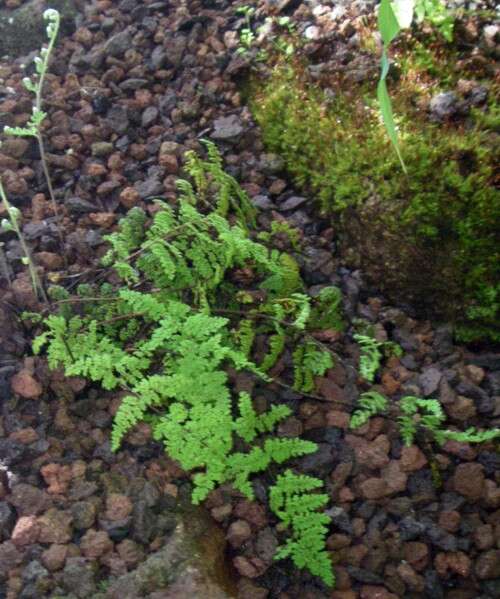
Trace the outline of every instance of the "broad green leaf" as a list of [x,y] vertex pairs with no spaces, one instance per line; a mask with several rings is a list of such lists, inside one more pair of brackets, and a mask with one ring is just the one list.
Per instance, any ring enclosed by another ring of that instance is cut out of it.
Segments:
[[409,28],[412,22],[415,3],[415,0],[393,0],[391,4],[392,9],[394,14],[401,29]]
[[382,70],[377,89],[377,94],[383,121],[389,137],[393,145],[405,174],[407,174],[407,170],[401,154],[396,127],[394,121],[392,107],[386,84],[386,79],[389,68],[389,64],[385,48],[382,55]]
[[400,30],[400,27],[391,5],[390,0],[382,0],[379,11],[378,18],[378,25],[382,40],[385,46],[388,46],[398,34]]

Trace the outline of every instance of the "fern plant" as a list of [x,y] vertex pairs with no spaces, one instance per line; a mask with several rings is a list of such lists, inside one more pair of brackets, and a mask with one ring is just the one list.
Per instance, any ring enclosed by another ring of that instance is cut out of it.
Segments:
[[283,546],[279,547],[275,556],[277,560],[289,557],[298,568],[306,568],[314,575],[319,577],[329,586],[333,586],[335,579],[330,558],[325,546],[325,538],[328,532],[330,517],[324,513],[319,512],[328,502],[328,495],[313,492],[324,485],[321,480],[308,476],[295,474],[288,469],[284,474],[278,476],[276,484],[270,488],[270,508],[280,519],[285,527],[291,529],[291,536]]
[[[479,443],[500,438],[500,429],[496,428],[480,431],[473,427],[463,431],[459,431],[443,428],[446,418],[440,403],[434,399],[425,399],[412,396],[406,396],[399,400],[397,421],[403,442],[408,446],[413,444],[419,430],[424,430],[431,435],[438,444],[442,445],[448,440],[453,440],[465,443]],[[383,413],[388,407],[388,400],[378,392],[372,391],[361,394],[358,405],[351,417],[350,428],[358,428],[366,423],[373,416]]]
[[401,399],[399,403],[401,414],[398,419],[402,438],[406,445],[411,445],[414,441],[418,428],[421,427],[426,430],[431,434],[438,444],[442,445],[448,440],[453,440],[470,443],[480,443],[500,437],[500,429],[496,428],[480,431],[472,427],[462,432],[441,428],[446,419],[440,403],[434,399],[424,399],[412,396],[406,396]]
[[364,334],[354,334],[353,338],[358,342],[361,351],[360,360],[360,372],[363,378],[372,383],[380,366],[382,355],[380,349],[383,345],[383,343],[379,342],[372,337]]
[[[67,375],[84,376],[108,390],[121,389],[127,391],[114,417],[111,438],[112,449],[117,452],[136,423],[147,422],[151,426],[154,439],[162,443],[168,454],[193,476],[192,502],[201,503],[215,486],[228,483],[248,498],[253,498],[252,477],[276,464],[317,451],[317,444],[298,438],[280,438],[273,436],[274,427],[291,413],[286,405],[273,405],[264,413],[256,413],[250,396],[242,392],[236,402],[230,390],[227,368],[249,370],[264,380],[269,380],[267,373],[283,351],[286,343],[295,342],[304,350],[296,363],[302,378],[301,389],[311,387],[313,374],[321,374],[332,365],[331,355],[304,337],[317,302],[304,294],[299,269],[294,259],[254,241],[239,219],[247,218],[246,197],[236,189],[234,180],[225,176],[215,146],[208,145],[208,160],[190,155],[187,170],[193,182],[180,181],[180,196],[174,206],[159,201],[152,219],[139,208],[132,209],[107,240],[111,246],[102,263],[115,271],[115,284],[85,284],[78,287],[77,310],[72,310],[70,292],[56,287],[51,292],[60,310],[49,315],[43,323],[45,330],[33,341],[35,354],[46,348],[50,368],[63,367]],[[299,567],[305,566],[328,582],[334,582],[326,553],[321,548],[328,518],[315,511],[325,503],[320,496],[305,493],[313,487],[304,486],[299,497],[283,494],[283,506],[276,491],[275,507],[288,513],[294,539],[279,556],[291,555]],[[251,360],[255,333],[269,334],[269,354],[258,366]],[[232,277],[239,270],[252,272],[248,282],[239,290]],[[237,315],[239,324],[225,315]]]
[[208,203],[221,217],[226,217],[231,210],[238,216],[240,226],[244,228],[255,226],[256,210],[248,196],[235,179],[224,170],[222,159],[216,145],[208,140],[202,140],[207,152],[207,160],[203,159],[193,151],[188,151],[185,156],[185,169],[194,182],[194,188],[187,180],[181,180],[177,182],[178,187],[190,203]]
[[313,341],[307,341],[297,347],[293,354],[294,364],[294,388],[298,391],[309,392],[313,391],[315,386],[314,379],[315,376],[323,376],[327,370],[333,366],[333,359],[331,353],[322,349]]
[[63,242],[62,233],[60,229],[59,214],[48,166],[46,152],[42,132],[42,125],[48,114],[42,110],[42,96],[45,78],[47,73],[52,52],[56,42],[60,26],[60,15],[58,11],[52,8],[47,8],[42,15],[47,24],[46,30],[48,41],[48,46],[41,49],[40,56],[35,56],[35,73],[30,77],[23,78],[23,84],[28,91],[35,95],[31,118],[24,127],[17,127],[5,126],[3,130],[6,135],[21,137],[34,137],[37,141],[40,154],[42,169],[44,173],[53,210],[57,220],[58,231],[61,242]]
[[371,417],[380,414],[387,408],[388,402],[386,398],[378,392],[374,391],[362,393],[357,404],[357,408],[353,413],[350,420],[350,428],[358,428],[365,424]]

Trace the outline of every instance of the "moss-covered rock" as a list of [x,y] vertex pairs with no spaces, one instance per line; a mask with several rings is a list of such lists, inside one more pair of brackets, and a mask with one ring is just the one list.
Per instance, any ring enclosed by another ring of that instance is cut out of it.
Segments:
[[23,56],[34,50],[38,50],[41,46],[47,42],[46,27],[43,17],[43,12],[48,8],[57,9],[61,15],[62,34],[72,32],[75,28],[75,18],[77,14],[77,9],[74,0],[31,0],[16,10],[0,9],[0,55],[7,55],[13,58]]
[[255,82],[251,87],[251,104],[268,148],[282,156],[295,183],[312,191],[318,199],[322,211],[333,215],[337,222],[343,257],[348,264],[361,268],[389,296],[398,301],[410,301],[425,314],[456,322],[458,335],[464,340],[487,339],[500,340],[499,306],[500,302],[500,195],[495,187],[495,166],[498,162],[498,107],[472,108],[467,118],[451,123],[431,123],[421,108],[428,87],[418,89],[410,69],[402,75],[393,93],[408,177],[403,173],[382,126],[372,87],[354,86],[332,93],[311,82],[304,63],[275,68],[269,80]]

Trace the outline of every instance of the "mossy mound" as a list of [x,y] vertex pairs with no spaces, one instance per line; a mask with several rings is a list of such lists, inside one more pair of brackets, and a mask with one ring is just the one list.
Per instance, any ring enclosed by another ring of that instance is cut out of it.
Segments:
[[440,91],[424,85],[411,69],[404,69],[392,93],[408,175],[404,174],[383,128],[375,100],[374,85],[343,86],[349,91],[325,90],[309,80],[307,66],[298,62],[274,69],[267,80],[251,84],[251,104],[255,118],[261,126],[267,147],[282,156],[296,184],[313,192],[318,199],[322,212],[333,215],[337,222],[343,257],[349,265],[361,268],[375,284],[395,301],[411,301],[424,315],[455,322],[458,336],[467,341],[486,339],[500,341],[499,307],[500,303],[500,195],[495,187],[495,167],[498,163],[498,134],[500,122],[498,108],[491,101],[489,107],[472,108],[467,118],[450,124],[431,123],[421,108],[426,95]]

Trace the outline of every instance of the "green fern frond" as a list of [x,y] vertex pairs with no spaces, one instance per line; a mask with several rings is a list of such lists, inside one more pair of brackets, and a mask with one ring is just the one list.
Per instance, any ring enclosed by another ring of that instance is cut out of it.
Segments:
[[258,434],[272,431],[277,423],[284,419],[291,414],[290,407],[283,405],[275,405],[266,413],[259,415],[253,409],[251,398],[247,393],[240,393],[238,408],[241,416],[234,421],[234,429],[236,433],[248,443],[252,442]]
[[245,319],[240,322],[237,330],[234,335],[240,351],[248,358],[250,356],[256,334],[254,322],[252,319]]
[[328,496],[324,494],[317,494],[312,492],[323,486],[322,481],[305,475],[297,475],[288,470],[283,474],[278,476],[276,484],[270,488],[270,508],[283,522],[286,526],[291,528],[291,538],[286,541],[285,545],[279,547],[274,559],[278,560],[290,557],[298,568],[306,568],[314,575],[319,576],[328,586],[333,586],[335,579],[332,568],[332,564],[325,546],[325,538],[328,533],[328,526],[331,519],[325,514],[317,511],[322,508],[328,503]]
[[315,386],[314,379],[315,376],[323,376],[328,369],[333,367],[333,358],[330,352],[320,349],[316,343],[310,341],[300,344],[293,353],[294,381],[294,389],[308,393],[313,391]]
[[363,334],[354,334],[353,337],[358,343],[361,351],[360,360],[360,372],[363,378],[370,382],[373,382],[376,373],[380,366],[382,355],[380,349],[382,344],[373,338]]
[[341,307],[342,303],[342,294],[339,288],[334,286],[329,286],[322,289],[314,301],[308,325],[309,330],[329,330],[342,331],[344,326]]
[[367,392],[364,392],[360,397],[357,403],[357,408],[353,413],[350,420],[350,428],[358,428],[366,423],[371,417],[381,413],[387,408],[388,402],[386,398],[378,392],[374,391]]
[[285,347],[286,337],[285,333],[277,333],[270,336],[268,341],[269,349],[268,353],[264,357],[260,367],[264,372],[268,372],[276,363],[283,352]]
[[261,288],[269,291],[273,296],[282,297],[289,297],[294,293],[303,291],[303,283],[300,274],[300,269],[297,263],[292,256],[284,253],[280,254],[273,252],[271,256],[275,266],[273,274],[263,281]]
[[481,443],[500,438],[500,429],[497,428],[480,431],[473,427],[472,427],[464,431],[441,430],[435,431],[435,437],[439,444],[442,444],[448,440],[453,440],[462,443]]

